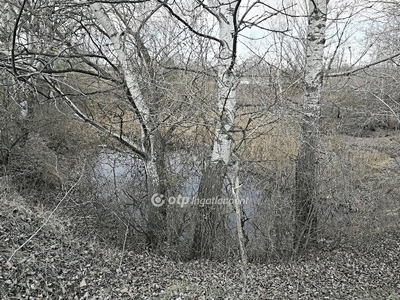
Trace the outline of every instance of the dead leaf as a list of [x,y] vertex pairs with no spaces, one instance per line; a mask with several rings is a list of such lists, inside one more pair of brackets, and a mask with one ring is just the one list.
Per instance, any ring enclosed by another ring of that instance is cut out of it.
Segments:
[[83,287],[87,286],[85,279],[85,278],[81,280],[83,281],[81,281],[79,286],[82,288]]

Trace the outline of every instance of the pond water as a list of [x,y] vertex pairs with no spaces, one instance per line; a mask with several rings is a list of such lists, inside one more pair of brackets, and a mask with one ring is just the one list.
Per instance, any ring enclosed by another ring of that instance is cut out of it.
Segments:
[[[97,163],[94,169],[94,175],[98,190],[98,199],[114,202],[121,205],[132,203],[132,199],[142,199],[145,192],[145,169],[143,163],[138,159],[133,157],[128,154],[104,151],[99,155]],[[175,197],[179,195],[185,197],[196,198],[201,178],[202,163],[196,156],[185,153],[177,152],[172,152],[167,157],[168,180],[172,183],[169,185],[171,196]],[[241,183],[240,192],[240,196],[246,216],[250,219],[254,216],[254,203],[259,202],[263,194],[252,181],[247,179]],[[227,211],[230,212],[229,221],[229,226],[236,226],[234,210],[232,204]],[[231,191],[228,180],[226,190]],[[233,175],[229,173],[230,178],[233,179]],[[231,197],[227,194],[226,197]]]

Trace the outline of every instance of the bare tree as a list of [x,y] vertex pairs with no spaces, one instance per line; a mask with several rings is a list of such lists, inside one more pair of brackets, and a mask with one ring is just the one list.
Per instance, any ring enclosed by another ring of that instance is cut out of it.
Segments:
[[[219,197],[221,196],[228,165],[230,161],[231,151],[231,130],[234,124],[235,117],[236,95],[236,90],[238,83],[238,78],[235,73],[238,37],[238,13],[241,1],[222,1],[216,8],[208,7],[217,19],[219,26],[219,51],[217,55],[217,63],[218,73],[217,78],[218,90],[218,94],[214,140],[211,157],[203,173],[198,192],[198,198],[205,199]],[[212,250],[215,244],[216,232],[218,225],[218,207],[211,205],[207,205],[199,209],[199,220],[196,224],[192,248],[194,257],[212,256]]]
[[[151,205],[150,198],[156,194],[166,194],[165,146],[176,127],[175,121],[170,122],[170,126],[163,127],[161,120],[170,117],[169,112],[162,109],[168,98],[165,92],[167,88],[161,65],[167,59],[162,51],[169,51],[164,44],[158,46],[155,31],[145,40],[142,36],[144,31],[151,32],[149,21],[161,6],[157,4],[139,2],[113,4],[89,3],[82,1],[36,3],[32,6],[30,1],[23,1],[22,5],[9,2],[9,13],[17,16],[12,35],[8,41],[10,45],[2,53],[1,65],[23,83],[34,87],[37,94],[52,101],[65,103],[73,112],[75,117],[90,125],[103,135],[107,136],[143,162],[146,170],[146,179],[147,185],[145,207],[143,213],[147,223],[143,229],[149,245],[158,245],[165,239],[164,224],[166,213],[165,207],[157,208]],[[106,101],[106,95],[114,97],[113,101]],[[148,49],[146,42],[157,48]]]
[[[139,153],[145,164],[147,179],[147,216],[149,223],[147,236],[149,245],[159,243],[157,235],[154,230],[156,226],[162,226],[165,222],[165,211],[159,208],[157,212],[155,207],[151,205],[151,197],[156,194],[166,194],[165,181],[165,171],[164,160],[165,144],[158,128],[158,122],[157,117],[158,113],[156,103],[160,101],[161,93],[155,77],[157,73],[148,51],[141,37],[140,29],[145,25],[144,21],[135,21],[131,22],[125,21],[125,16],[121,16],[117,10],[108,9],[100,3],[96,3],[89,6],[91,10],[111,41],[122,72],[127,89],[129,101],[134,109],[140,123],[141,133],[141,145],[135,145],[130,142],[130,147],[137,153]],[[142,60],[151,82],[147,85],[148,93],[145,88],[140,88],[136,73],[133,69],[128,57],[124,43],[125,36],[130,35],[135,42],[138,53]],[[115,15],[115,17],[120,19],[121,24],[115,24],[110,15]],[[158,7],[155,7],[146,18],[157,11]],[[118,29],[121,25],[122,29]]]
[[302,112],[301,129],[302,137],[296,163],[295,194],[296,215],[295,234],[295,251],[299,251],[316,239],[317,223],[316,203],[317,195],[318,145],[319,141],[319,127],[321,108],[321,91],[323,82],[324,62],[324,51],[327,14],[327,0],[308,1],[308,30],[306,44],[306,61],[304,73],[305,91],[303,101]]

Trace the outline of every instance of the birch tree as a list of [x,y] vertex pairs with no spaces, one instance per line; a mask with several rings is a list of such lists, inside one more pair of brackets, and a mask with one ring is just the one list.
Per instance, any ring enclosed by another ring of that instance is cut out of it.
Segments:
[[[148,23],[162,6],[178,20],[182,20],[182,15],[175,14],[171,8],[173,4],[140,1],[111,3],[88,3],[84,1],[75,1],[63,2],[55,1],[46,3],[38,1],[28,11],[24,5],[18,7],[23,20],[15,25],[16,39],[11,43],[15,49],[23,49],[13,56],[6,53],[5,58],[1,60],[2,66],[11,71],[14,65],[17,70],[16,79],[35,78],[45,88],[37,90],[41,96],[53,101],[62,100],[74,113],[74,117],[80,119],[94,128],[99,132],[115,141],[144,163],[147,177],[147,200],[155,194],[167,195],[165,168],[165,144],[178,124],[172,124],[168,129],[160,120],[161,107],[160,102],[165,95],[161,87],[159,77],[160,71],[153,57],[154,49],[149,49],[142,34]],[[238,30],[237,19],[240,1],[226,1],[222,4],[215,3],[209,6],[199,0],[199,7],[216,19],[220,25],[219,37],[199,33],[188,23],[183,24],[187,31],[209,40],[217,42],[220,47],[217,57],[217,83],[219,92],[217,109],[213,112],[216,120],[214,144],[210,160],[199,191],[199,197],[220,196],[226,170],[230,158],[231,144],[230,131],[234,123],[235,93],[238,81],[235,72]],[[149,244],[159,244],[164,237],[156,238],[154,228],[161,230],[165,224],[165,209],[154,209],[148,200],[146,234]],[[105,87],[119,90],[113,94],[118,96],[118,100],[98,103],[96,109],[91,108],[90,100],[102,93],[109,93]],[[37,36],[33,47],[27,47],[23,34],[30,30]],[[91,84],[97,84],[98,90],[94,91],[82,86],[78,78],[87,80]],[[134,119],[128,123],[117,110],[121,107],[127,108],[127,117]],[[35,17],[36,23],[29,28],[25,20],[28,14]],[[208,233],[213,232],[212,228],[205,234],[196,234],[202,240],[209,240]],[[210,219],[205,220],[207,213],[201,213],[208,226],[215,226]],[[138,137],[134,131],[136,127],[138,123],[139,133]],[[215,180],[211,177],[218,179],[215,185],[207,186]],[[197,226],[196,232],[202,231],[204,227]],[[113,121],[114,117],[120,118],[118,122]],[[171,115],[167,115],[166,119],[172,119]],[[202,241],[194,244],[203,245]],[[35,63],[28,62],[31,58]]]
[[148,244],[155,244],[157,237],[154,231],[154,226],[159,226],[165,222],[165,212],[153,210],[157,209],[151,205],[151,197],[156,194],[166,194],[165,185],[164,144],[161,135],[157,127],[158,126],[156,118],[157,115],[156,106],[150,106],[146,101],[156,103],[160,95],[156,90],[158,85],[151,87],[152,91],[150,99],[145,98],[137,80],[137,75],[133,70],[125,51],[125,47],[122,35],[127,34],[132,35],[136,43],[137,50],[143,58],[144,64],[150,74],[155,74],[149,53],[142,40],[140,34],[140,29],[143,23],[135,22],[131,25],[124,23],[125,28],[118,30],[117,24],[108,16],[114,12],[106,10],[105,6],[99,3],[89,5],[94,15],[107,34],[111,41],[117,58],[121,67],[126,86],[127,86],[129,100],[134,108],[137,115],[140,121],[141,133],[141,145],[130,145],[135,148],[136,152],[141,154],[145,164],[147,179],[147,201],[148,211],[147,216],[149,220],[148,235]]
[[[212,49],[208,51],[215,51],[215,62],[217,73],[215,77],[217,86],[216,109],[208,114],[214,118],[213,141],[211,152],[204,168],[197,195],[201,199],[214,199],[222,196],[228,169],[232,162],[233,135],[235,123],[236,99],[236,93],[240,77],[237,66],[239,35],[246,28],[259,27],[262,31],[266,29],[261,24],[267,19],[277,14],[281,14],[284,10],[271,7],[264,3],[256,2],[251,4],[247,3],[241,7],[242,1],[196,1],[196,6],[190,10],[182,2],[177,14],[175,7],[180,5],[175,3],[170,5],[162,2],[163,6],[190,31],[203,38],[217,43],[218,49]],[[224,218],[220,213],[218,206],[207,205],[198,209],[192,245],[192,257],[212,256],[217,244],[217,233],[224,225]],[[189,11],[193,12],[201,8],[207,16],[205,20],[215,20],[217,24],[216,29],[218,36],[213,35],[214,31],[204,33],[204,27],[196,27],[189,21],[185,12]]]
[[308,1],[308,28],[306,44],[306,61],[304,73],[304,77],[305,87],[303,100],[301,126],[301,141],[296,162],[295,193],[295,241],[294,247],[296,252],[306,247],[308,243],[316,239],[317,225],[317,212],[316,212],[318,159],[319,127],[321,108],[321,91],[323,82],[324,62],[324,51],[327,14],[327,0]]
[[[30,130],[30,126],[29,122],[33,114],[33,105],[32,100],[35,94],[34,89],[35,81],[31,78],[24,78],[22,82],[15,78],[19,73],[16,64],[11,62],[8,70],[13,76],[6,76],[6,82],[5,86],[7,90],[7,97],[14,101],[4,100],[3,104],[10,109],[13,105],[10,102],[14,102],[18,108],[19,112],[15,119],[16,127],[18,128],[18,132],[6,147],[9,155],[13,147],[17,145],[24,147],[27,141]],[[14,58],[18,50],[15,47],[15,41],[18,35],[18,28],[24,8],[30,9],[30,3],[27,1],[23,1],[21,7],[16,6],[11,2],[5,1],[2,5],[1,11],[2,19],[0,22],[0,34],[1,38],[0,47],[0,57],[5,58]],[[34,34],[30,31],[24,31],[24,37],[27,41],[26,48],[32,50],[36,42]],[[29,15],[24,22],[29,25],[35,24],[35,18]],[[33,64],[35,60],[31,59],[28,63]]]
[[[174,124],[161,133],[160,120],[161,101],[166,98],[158,64],[147,47],[146,42],[142,37],[143,32],[148,26],[148,22],[159,9],[160,5],[144,4],[140,1],[130,3],[109,4],[95,3],[89,4],[83,1],[60,2],[56,1],[43,3],[39,1],[31,5],[30,1],[23,1],[22,5],[10,2],[11,7],[10,13],[19,12],[14,28],[14,39],[10,40],[10,47],[14,52],[2,52],[1,66],[10,71],[20,82],[27,83],[34,78],[37,82],[35,89],[40,96],[55,102],[63,101],[73,112],[75,117],[90,125],[103,135],[115,141],[123,148],[142,161],[146,170],[147,191],[146,195],[143,231],[149,245],[159,245],[165,238],[164,225],[166,209],[152,206],[150,200],[154,194],[166,194],[166,177],[164,152],[166,136],[170,136],[176,127]],[[114,100],[105,102],[102,93],[108,93],[113,89]],[[27,18],[32,18],[36,22],[26,23]],[[98,86],[94,92],[89,85]],[[30,35],[35,39],[26,39]],[[167,49],[162,44],[161,49]]]
[[[217,79],[218,90],[217,103],[217,110],[215,126],[215,133],[211,157],[203,173],[198,192],[199,199],[209,199],[221,196],[224,181],[231,155],[231,129],[234,127],[236,99],[236,91],[238,83],[238,78],[235,73],[235,69],[237,53],[238,33],[238,14],[241,1],[228,1],[221,1],[217,8],[209,7],[218,22],[219,28],[219,51],[217,55],[217,66],[218,70]],[[207,205],[199,208],[199,219],[195,226],[194,238],[192,246],[193,252],[193,257],[212,256],[212,250],[215,244],[216,232],[218,224],[218,207],[211,205]]]

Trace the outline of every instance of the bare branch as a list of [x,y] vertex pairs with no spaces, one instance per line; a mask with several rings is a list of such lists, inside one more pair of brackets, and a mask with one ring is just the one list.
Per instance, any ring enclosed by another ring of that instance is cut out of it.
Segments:
[[187,27],[190,31],[199,36],[218,42],[221,45],[223,45],[223,41],[213,36],[206,34],[204,34],[200,32],[195,29],[187,22],[173,11],[173,9],[168,5],[166,1],[164,1],[158,0],[158,1],[162,6],[166,8],[169,13],[180,22]]
[[65,102],[81,120],[87,123],[100,132],[109,136],[116,140],[136,154],[142,159],[146,159],[148,155],[141,147],[127,137],[119,133],[112,132],[101,124],[90,118],[77,107],[73,101],[54,84],[49,80],[45,78],[47,82],[52,88],[58,94],[63,98]]
[[11,54],[12,68],[15,75],[17,75],[16,69],[15,66],[15,48],[16,38],[20,20],[24,9],[25,3],[26,5],[26,0],[24,0],[21,7],[15,22],[14,29],[13,28],[12,45]]
[[324,74],[324,77],[338,77],[349,76],[361,71],[367,69],[371,67],[393,59],[400,56],[400,52],[398,53],[397,53],[388,57],[378,60],[366,65],[350,70],[342,72],[334,73],[328,73]]
[[200,0],[196,0],[196,2],[200,4],[205,10],[211,14],[212,14],[219,22],[221,18],[220,17],[217,12],[212,9],[212,8],[205,4],[204,5],[204,1]]
[[80,182],[84,174],[84,164],[80,175],[78,179],[69,189],[64,195],[62,199],[60,200],[56,206],[51,212],[48,217],[44,220],[43,224],[22,244],[16,249],[13,252],[6,262],[7,264],[11,263],[12,258],[14,257],[16,253],[28,244],[47,224],[51,218],[60,206],[64,201]]

